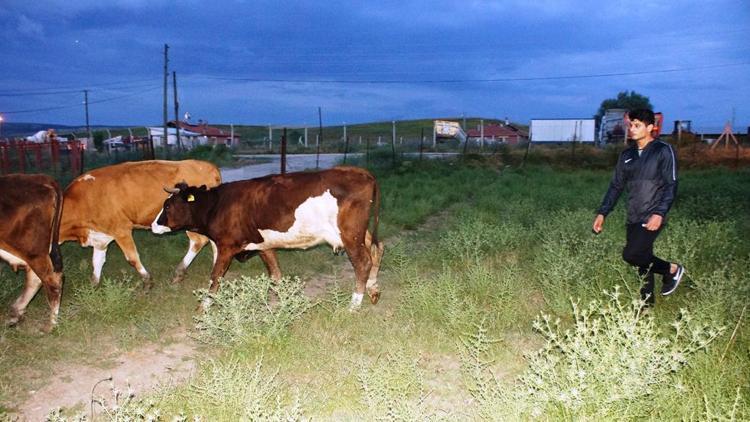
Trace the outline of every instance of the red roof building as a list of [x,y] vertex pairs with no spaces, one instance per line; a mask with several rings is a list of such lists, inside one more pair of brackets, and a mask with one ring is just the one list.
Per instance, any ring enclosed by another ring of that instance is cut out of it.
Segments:
[[[183,121],[178,121],[180,129],[182,129],[196,133],[207,138],[209,144],[221,144],[230,145],[234,144],[237,139],[236,135],[232,140],[232,134],[229,132],[216,127],[208,126],[207,122],[200,121],[199,123],[194,125]],[[168,127],[175,127],[175,121],[168,121]]]
[[511,144],[518,144],[522,139],[526,138],[525,134],[520,131],[512,125],[504,125],[495,123],[484,125],[483,132],[481,127],[477,127],[466,131],[468,138],[472,138],[478,140],[484,135],[484,141],[494,141],[503,142]]

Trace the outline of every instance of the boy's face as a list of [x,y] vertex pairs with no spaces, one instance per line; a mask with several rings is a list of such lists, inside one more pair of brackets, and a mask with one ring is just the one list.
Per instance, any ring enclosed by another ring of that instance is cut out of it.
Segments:
[[629,124],[628,137],[636,141],[639,141],[646,138],[651,136],[651,132],[654,126],[653,124],[647,124],[639,120],[635,119],[636,120],[630,120]]

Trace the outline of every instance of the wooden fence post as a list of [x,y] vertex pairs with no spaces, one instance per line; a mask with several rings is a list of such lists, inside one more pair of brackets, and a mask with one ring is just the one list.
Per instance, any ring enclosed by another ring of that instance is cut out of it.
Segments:
[[16,152],[19,168],[19,172],[23,174],[24,172],[25,174],[25,146],[23,142],[21,142],[16,144]]

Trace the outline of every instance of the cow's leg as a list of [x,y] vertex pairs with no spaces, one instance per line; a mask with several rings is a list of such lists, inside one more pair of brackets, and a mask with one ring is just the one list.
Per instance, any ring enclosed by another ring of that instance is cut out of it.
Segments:
[[32,299],[40,288],[42,283],[40,279],[30,266],[26,266],[26,276],[24,289],[21,294],[11,306],[8,320],[6,321],[7,325],[11,326],[15,325],[22,319],[28,304]]
[[142,277],[145,289],[150,289],[153,285],[150,275],[142,264],[134,241],[132,237],[132,232],[128,232],[128,233],[117,236],[115,240],[125,256],[129,264],[135,268]]
[[91,280],[91,285],[96,286],[100,283],[102,268],[106,260],[106,255],[108,246],[114,238],[107,234],[95,231],[96,230],[89,230],[87,237],[81,244],[84,246],[92,246],[93,248],[92,264],[93,268],[93,272]]
[[176,269],[172,283],[180,283],[184,278],[185,272],[196,256],[209,241],[207,237],[194,232],[187,231],[186,233],[190,243],[186,254]]
[[217,260],[218,254],[218,248],[215,242],[210,240],[209,240],[212,250],[213,255],[212,264],[215,265]]
[[276,253],[274,249],[269,249],[265,250],[259,250],[259,254],[265,266],[270,277],[276,282],[280,281],[282,276]]
[[59,309],[62,289],[62,272],[54,272],[52,262],[48,256],[43,257],[30,263],[35,272],[39,277],[44,288],[48,304],[50,308],[50,314],[48,323],[41,329],[46,332],[51,332],[57,324],[57,317],[59,313]]
[[366,286],[368,294],[372,304],[376,304],[378,301],[380,296],[379,287],[377,283],[377,277],[384,251],[384,243],[378,240],[377,245],[372,244],[372,237],[369,231],[366,232],[365,244],[366,248],[370,251],[372,266],[370,270]]
[[361,304],[372,265],[370,252],[364,243],[364,239],[356,239],[352,237],[343,238],[344,247],[354,268],[356,280],[355,289],[352,296],[352,300],[350,306],[351,311],[357,310]]
[[[234,254],[230,252],[227,252],[228,248],[223,249],[219,248],[217,257],[212,270],[210,280],[209,293],[216,293],[219,288],[220,280],[225,274],[233,258]],[[199,311],[205,311],[211,306],[212,301],[208,295],[202,301],[198,308]]]

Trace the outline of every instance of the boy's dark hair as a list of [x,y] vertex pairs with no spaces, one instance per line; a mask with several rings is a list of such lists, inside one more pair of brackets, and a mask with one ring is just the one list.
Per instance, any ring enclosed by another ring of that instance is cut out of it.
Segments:
[[631,120],[638,120],[648,125],[655,125],[655,116],[652,110],[641,108],[639,109],[633,109],[628,112],[628,118]]

